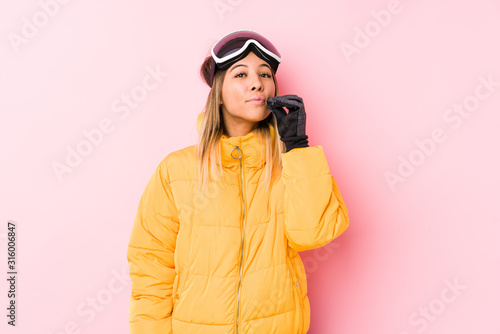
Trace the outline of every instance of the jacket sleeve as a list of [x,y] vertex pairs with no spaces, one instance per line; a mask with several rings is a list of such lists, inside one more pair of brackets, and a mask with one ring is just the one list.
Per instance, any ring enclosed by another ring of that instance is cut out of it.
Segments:
[[166,175],[166,168],[163,160],[155,170],[149,181],[141,198],[133,225],[128,247],[127,256],[131,281],[131,295],[129,313],[129,328],[131,334],[165,334],[172,333],[171,313],[172,309],[172,291],[175,275],[174,254],[179,224],[177,211]]
[[282,175],[285,188],[284,201],[284,228],[286,236],[291,247],[298,252],[322,247],[337,237],[345,231],[349,224],[348,212],[335,180],[330,173],[328,164],[322,146],[296,148],[282,154]]

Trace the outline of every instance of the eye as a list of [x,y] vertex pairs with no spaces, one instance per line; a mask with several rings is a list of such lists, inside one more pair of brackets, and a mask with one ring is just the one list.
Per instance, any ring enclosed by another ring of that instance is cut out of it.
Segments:
[[[241,72],[236,75],[234,76],[238,78],[240,77],[242,77],[247,74],[243,72]],[[270,74],[266,73],[262,73],[261,76],[263,76],[267,78],[272,78],[272,76]]]

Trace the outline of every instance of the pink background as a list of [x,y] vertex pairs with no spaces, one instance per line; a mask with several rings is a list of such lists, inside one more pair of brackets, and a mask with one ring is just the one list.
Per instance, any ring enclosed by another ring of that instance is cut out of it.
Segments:
[[[160,160],[173,151],[196,143],[196,115],[202,111],[209,89],[198,76],[198,68],[214,41],[237,28],[257,30],[274,42],[284,57],[278,73],[281,94],[295,94],[303,97],[308,118],[307,129],[311,146],[322,145],[347,206],[351,224],[346,233],[323,248],[300,253],[307,270],[312,334],[499,333],[500,271],[498,189],[500,185],[498,147],[500,136],[500,3],[496,1],[316,1],[312,2],[223,0],[211,1],[66,1],[17,1],[0,3],[0,146],[1,150],[0,219],[1,264],[0,296],[1,333],[127,333],[130,289],[126,252],[135,212],[146,183]],[[7,325],[6,238],[7,220],[18,223],[17,329]],[[97,129],[107,118],[111,129],[73,171],[58,178],[51,164],[64,163],[69,149],[86,144],[85,130]],[[149,68],[167,73],[150,92],[140,88]],[[126,115],[122,95],[142,92],[148,94]],[[463,117],[453,110],[453,104],[466,104],[471,113]],[[403,174],[392,187],[386,179],[386,173]],[[342,47],[358,50],[350,56],[342,52]],[[489,79],[494,83],[488,88],[480,81]],[[219,14],[213,4],[227,7]],[[26,37],[17,47],[13,40]],[[25,28],[36,21],[35,30]]]

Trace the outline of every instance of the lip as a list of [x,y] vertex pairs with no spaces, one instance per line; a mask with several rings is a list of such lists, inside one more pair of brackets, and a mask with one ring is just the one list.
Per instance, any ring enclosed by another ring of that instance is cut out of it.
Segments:
[[264,97],[260,96],[254,96],[248,100],[247,101],[248,103],[261,104],[265,104],[266,99]]

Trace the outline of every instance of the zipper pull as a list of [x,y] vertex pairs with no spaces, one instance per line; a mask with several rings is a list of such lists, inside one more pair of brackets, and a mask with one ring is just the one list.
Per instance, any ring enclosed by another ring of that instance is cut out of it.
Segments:
[[[234,159],[241,159],[242,155],[242,149],[237,146],[235,146],[231,152],[231,157]],[[233,156],[233,153],[236,149],[239,155],[238,156],[238,157]]]

